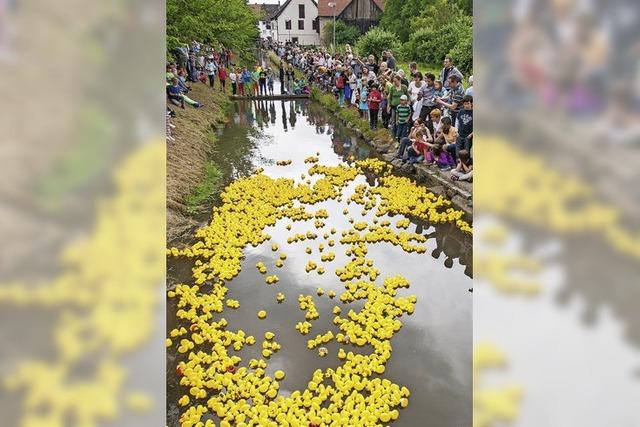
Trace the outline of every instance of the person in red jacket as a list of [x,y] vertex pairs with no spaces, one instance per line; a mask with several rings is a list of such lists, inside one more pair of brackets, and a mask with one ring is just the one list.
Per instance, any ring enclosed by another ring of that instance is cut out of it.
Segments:
[[382,100],[382,96],[377,84],[372,85],[372,86],[367,99],[368,103],[370,118],[370,127],[373,131],[377,128],[378,118],[379,111]]
[[225,66],[226,65],[221,64],[218,70],[218,74],[219,80],[221,84],[221,91],[225,91],[226,90],[226,86],[227,70]]

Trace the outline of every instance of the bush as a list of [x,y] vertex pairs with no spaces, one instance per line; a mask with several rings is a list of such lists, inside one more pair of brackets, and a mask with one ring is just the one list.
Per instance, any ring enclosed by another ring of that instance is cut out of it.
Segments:
[[394,33],[378,28],[373,28],[361,37],[357,42],[355,47],[357,52],[360,56],[366,56],[373,53],[378,58],[383,50],[395,50],[400,46],[400,41]]
[[403,55],[408,59],[422,61],[432,64],[440,64],[446,55],[452,55],[456,64],[465,73],[471,70],[472,66],[472,21],[470,17],[461,17],[438,28],[422,28],[412,33],[403,50]]
[[[356,26],[347,25],[343,20],[336,20],[336,45],[340,46],[341,45],[348,44],[353,45],[361,35],[360,31]],[[323,27],[323,41],[326,46],[333,44],[333,23],[332,21]]]
[[467,27],[458,39],[454,47],[449,51],[448,55],[452,57],[456,65],[465,76],[467,76],[472,73],[473,67],[473,36],[471,27]]

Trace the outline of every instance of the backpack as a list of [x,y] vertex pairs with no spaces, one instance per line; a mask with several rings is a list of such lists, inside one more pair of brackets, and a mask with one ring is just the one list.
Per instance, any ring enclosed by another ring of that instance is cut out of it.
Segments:
[[345,76],[341,75],[337,77],[336,82],[336,87],[339,89],[343,89],[344,87],[344,77]]

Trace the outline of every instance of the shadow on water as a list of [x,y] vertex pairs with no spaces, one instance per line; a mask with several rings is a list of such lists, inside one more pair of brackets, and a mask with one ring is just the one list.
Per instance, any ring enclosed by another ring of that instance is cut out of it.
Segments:
[[[370,245],[367,257],[374,260],[383,277],[401,274],[410,281],[412,287],[399,293],[416,295],[418,299],[414,315],[402,318],[403,328],[392,340],[394,353],[383,376],[412,390],[411,402],[394,425],[471,426],[471,398],[472,294],[467,291],[471,287],[472,265],[471,239],[452,225],[434,225],[414,220],[409,231],[426,235],[428,251],[424,254],[409,254],[390,244]],[[291,231],[286,229],[286,219],[267,229],[272,239],[255,248],[247,246],[240,275],[227,284],[229,296],[242,302],[238,310],[225,310],[223,315],[233,330],[242,329],[256,337],[259,342],[239,352],[245,365],[250,358],[259,356],[261,338],[266,330],[274,331],[283,349],[268,360],[267,374],[282,368],[288,375],[281,383],[281,394],[305,388],[314,370],[339,366],[340,362],[336,355],[339,345],[333,342],[328,345],[329,356],[322,358],[306,347],[306,340],[328,330],[337,331],[332,322],[332,308],[343,303],[315,295],[316,287],[341,293],[345,287],[333,273],[333,269],[344,265],[349,259],[344,252],[347,247],[339,243],[340,231],[352,228],[347,216],[371,222],[373,213],[362,216],[360,207],[331,200],[314,205],[313,209],[325,208],[330,213],[324,232],[333,227],[338,230],[334,249],[336,260],[326,264],[327,274],[304,273],[307,260],[319,258],[314,242],[286,243],[289,234],[308,231],[314,225],[307,223],[294,223]],[[299,179],[311,167],[302,160],[319,152],[320,164],[331,165],[377,156],[376,152],[318,105],[306,100],[287,101],[243,101],[234,104],[227,126],[221,131],[213,159],[223,173],[223,186],[262,167],[267,175]],[[167,402],[169,427],[178,425],[179,409],[175,403],[185,391],[178,384],[174,366],[185,356],[169,352],[167,356]],[[296,307],[299,294],[313,295],[320,315],[309,336],[302,336],[294,328],[296,322],[304,320],[304,313]],[[190,283],[191,265],[188,260],[170,258],[168,264],[168,288],[179,283]],[[267,286],[254,265],[259,261],[265,262],[270,272],[278,273],[281,281],[275,286]],[[175,317],[176,300],[167,301],[167,330],[182,326]],[[277,243],[288,255],[284,268],[275,269],[276,254],[270,250],[271,243]],[[373,174],[358,177],[346,193],[358,184],[376,185],[378,177]],[[270,314],[265,321],[259,321],[255,313],[263,308]],[[277,304],[274,297],[278,291],[287,295],[284,304]],[[276,166],[276,160],[292,159],[292,164],[286,167]],[[315,246],[311,256],[305,253],[305,246]],[[341,308],[360,309],[356,303]],[[368,351],[347,346],[346,351]],[[202,218],[202,225],[210,219],[208,214]],[[349,215],[341,214],[344,208],[349,208]],[[383,216],[395,223],[396,218]],[[182,244],[192,242],[186,237]]]

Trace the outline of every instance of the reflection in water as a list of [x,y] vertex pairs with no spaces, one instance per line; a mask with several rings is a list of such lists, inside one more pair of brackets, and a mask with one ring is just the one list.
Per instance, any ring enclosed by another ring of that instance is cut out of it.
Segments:
[[271,101],[270,104],[269,109],[271,117],[271,124],[275,124],[276,122],[276,112],[275,105],[274,101]]

